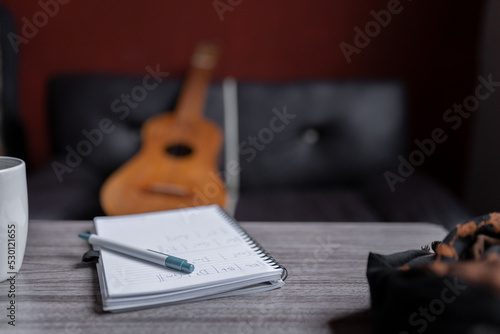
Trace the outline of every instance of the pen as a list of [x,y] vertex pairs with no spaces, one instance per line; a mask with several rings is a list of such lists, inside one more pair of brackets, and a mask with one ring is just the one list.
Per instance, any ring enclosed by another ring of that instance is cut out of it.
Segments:
[[89,242],[90,244],[98,246],[134,257],[157,264],[188,273],[192,273],[194,270],[194,265],[189,263],[184,259],[169,255],[149,249],[143,249],[129,245],[124,244],[110,239],[93,234],[80,233],[79,237]]

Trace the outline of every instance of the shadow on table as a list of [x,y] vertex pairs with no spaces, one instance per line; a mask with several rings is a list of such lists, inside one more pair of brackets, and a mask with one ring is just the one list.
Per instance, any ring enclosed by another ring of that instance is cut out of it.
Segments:
[[86,263],[80,262],[82,263],[75,264],[74,269],[90,268],[88,267],[91,266],[93,267],[92,274],[92,282],[93,280],[92,289],[92,307],[95,314],[100,314],[107,313],[103,310],[102,305],[102,297],[100,289],[100,285],[98,276],[97,271],[94,264]]
[[365,310],[350,314],[343,317],[330,320],[329,325],[333,333],[338,334],[373,334],[371,320],[370,310]]

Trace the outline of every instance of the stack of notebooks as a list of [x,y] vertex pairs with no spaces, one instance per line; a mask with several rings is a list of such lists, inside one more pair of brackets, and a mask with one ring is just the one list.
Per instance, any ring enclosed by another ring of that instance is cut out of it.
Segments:
[[217,205],[141,214],[109,217],[95,217],[94,222],[97,235],[146,249],[150,249],[185,259],[196,267],[191,274],[153,264],[106,249],[100,249],[100,256],[97,266],[104,310],[115,312],[175,303],[265,291],[281,287],[287,275],[286,269],[275,261],[266,251],[243,230],[234,219]]

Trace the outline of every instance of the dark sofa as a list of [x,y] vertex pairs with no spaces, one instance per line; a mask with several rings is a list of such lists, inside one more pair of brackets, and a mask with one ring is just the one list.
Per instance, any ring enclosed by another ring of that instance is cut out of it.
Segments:
[[[233,213],[238,220],[275,221],[422,221],[437,223],[449,227],[470,217],[470,212],[449,192],[436,182],[416,171],[390,189],[385,174],[388,170],[397,173],[398,155],[405,156],[408,130],[407,109],[403,84],[393,81],[282,82],[281,83],[243,82],[237,84],[238,138],[225,138],[233,144],[237,141],[240,172],[237,176],[231,169],[231,161],[224,161],[226,151],[222,151],[220,167],[222,175],[230,177],[228,187],[239,199]],[[140,148],[140,126],[150,116],[173,109],[182,81],[169,78],[159,78],[155,89],[144,90],[144,77],[108,75],[75,75],[56,76],[49,84],[47,104],[53,153],[53,159],[45,166],[30,173],[28,181],[31,219],[89,219],[102,213],[97,194],[103,181]],[[222,83],[213,83],[208,94],[205,115],[224,128],[224,97]],[[134,99],[134,91],[146,91],[147,96]]]

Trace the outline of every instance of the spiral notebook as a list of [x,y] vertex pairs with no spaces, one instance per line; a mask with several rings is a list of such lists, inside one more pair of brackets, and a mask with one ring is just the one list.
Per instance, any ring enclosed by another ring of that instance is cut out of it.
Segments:
[[97,235],[114,239],[135,246],[154,250],[185,259],[195,266],[195,270],[189,274],[142,261],[105,249],[101,249],[97,268],[104,310],[115,312],[182,302],[236,295],[271,290],[283,286],[287,273],[286,269],[282,266],[242,229],[236,221],[217,205],[207,206],[133,215],[93,218]]

